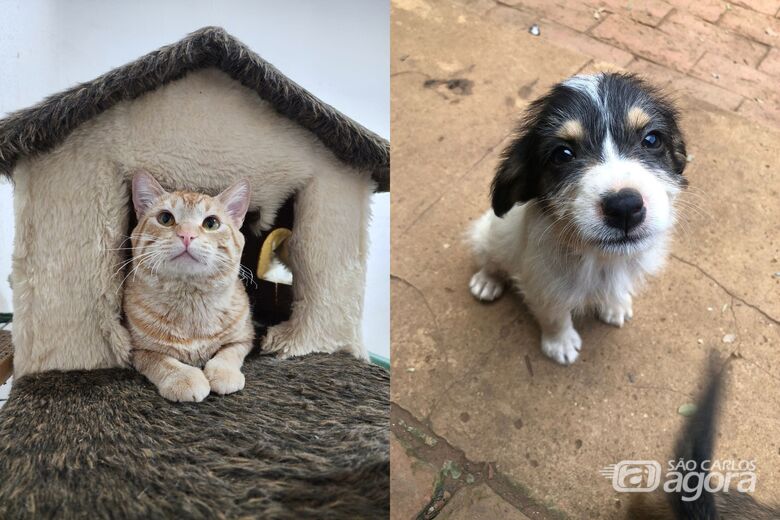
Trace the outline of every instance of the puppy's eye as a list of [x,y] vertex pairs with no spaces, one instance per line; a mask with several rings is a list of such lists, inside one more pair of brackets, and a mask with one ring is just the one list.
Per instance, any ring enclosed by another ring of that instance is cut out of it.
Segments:
[[574,159],[575,157],[574,153],[570,147],[564,146],[560,146],[554,150],[552,154],[552,159],[553,163],[558,164],[562,164],[567,163]]
[[213,216],[209,216],[204,219],[203,224],[204,229],[211,231],[217,230],[220,226],[220,222],[217,218]]
[[642,143],[643,147],[648,148],[655,149],[660,147],[662,141],[661,136],[658,132],[652,131],[644,136]]
[[166,211],[162,211],[157,217],[157,221],[162,225],[166,227],[172,226],[175,222],[175,218],[170,212]]

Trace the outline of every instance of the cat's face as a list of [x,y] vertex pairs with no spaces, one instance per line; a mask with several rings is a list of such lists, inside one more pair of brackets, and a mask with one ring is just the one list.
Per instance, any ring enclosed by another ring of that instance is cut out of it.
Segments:
[[245,238],[239,231],[249,205],[250,184],[245,180],[240,181],[215,197],[193,192],[166,192],[149,173],[141,171],[134,175],[132,184],[133,200],[138,222],[132,234],[134,265],[139,271],[165,278],[180,279],[230,276],[237,274]]

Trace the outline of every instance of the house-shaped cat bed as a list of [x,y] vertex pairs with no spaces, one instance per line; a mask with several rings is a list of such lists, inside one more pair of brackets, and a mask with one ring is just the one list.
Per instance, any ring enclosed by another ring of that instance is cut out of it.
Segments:
[[[16,230],[12,268],[14,314],[12,329],[14,384],[8,401],[0,413],[0,518],[13,518],[94,513],[98,517],[211,517],[216,510],[226,517],[269,515],[276,518],[386,516],[388,492],[388,372],[364,361],[360,330],[365,274],[370,195],[389,188],[389,143],[308,93],[220,28],[204,28],[178,42],[0,120],[0,173],[13,180]],[[267,333],[282,354],[295,355],[313,351],[337,353],[288,358],[253,355],[245,363],[246,387],[239,393],[194,404],[167,403],[141,375],[126,367],[131,345],[121,312],[124,247],[134,223],[129,179],[137,168],[151,172],[166,189],[185,189],[215,194],[240,178],[248,178],[253,192],[244,232],[248,241],[241,262],[254,271],[263,239],[277,226],[292,228],[288,249],[293,290],[261,281],[249,285],[256,325],[261,328],[279,322]],[[0,350],[9,343],[8,332],[0,332]]]
[[271,228],[289,198],[295,196],[290,252],[293,275],[292,317],[274,335],[290,354],[303,354],[315,341],[323,351],[346,350],[364,358],[359,329],[363,301],[370,194],[389,188],[389,143],[314,97],[221,29],[207,27],[174,44],[14,114],[0,122],[0,173],[14,179],[16,235],[12,274],[14,314],[13,337],[15,375],[54,369],[76,369],[124,366],[130,350],[129,336],[122,324],[122,251],[134,223],[129,181],[134,169],[148,169],[167,189],[186,189],[214,194],[239,178],[249,178],[252,191],[248,253],[257,251],[252,238]]

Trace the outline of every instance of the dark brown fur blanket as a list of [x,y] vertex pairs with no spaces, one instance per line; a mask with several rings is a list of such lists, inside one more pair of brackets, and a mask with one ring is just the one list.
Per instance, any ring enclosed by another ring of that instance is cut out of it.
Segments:
[[226,397],[212,395],[199,404],[167,403],[145,379],[131,370],[114,369],[70,372],[52,372],[26,376],[14,382],[9,400],[0,411],[0,519],[44,518],[386,518],[389,513],[388,411],[389,373],[345,355],[313,355],[286,361],[253,355],[245,364],[246,389]]

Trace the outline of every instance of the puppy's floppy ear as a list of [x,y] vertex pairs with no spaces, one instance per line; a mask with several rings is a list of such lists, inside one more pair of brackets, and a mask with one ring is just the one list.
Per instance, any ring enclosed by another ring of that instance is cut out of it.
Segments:
[[683,187],[687,187],[688,183],[687,179],[683,177],[683,173],[687,165],[687,153],[685,143],[682,135],[678,133],[672,140],[672,161],[674,170],[680,177],[679,181]]
[[495,214],[500,217],[507,213],[516,203],[523,203],[539,196],[538,176],[533,159],[533,136],[532,131],[528,131],[515,141],[504,151],[502,160],[498,168],[491,187],[492,207]]
[[660,109],[660,113],[662,117],[666,122],[665,134],[668,135],[670,147],[670,156],[672,170],[678,177],[677,181],[681,187],[685,188],[688,184],[687,178],[683,177],[683,173],[687,165],[688,157],[683,134],[679,126],[680,116],[680,112],[676,107],[673,99],[656,89],[645,84],[642,85],[654,95],[655,102]]

